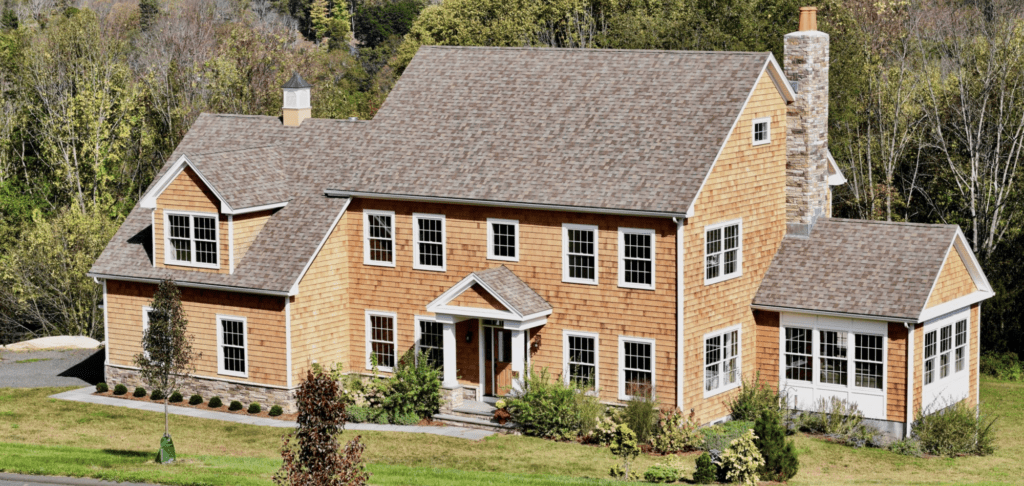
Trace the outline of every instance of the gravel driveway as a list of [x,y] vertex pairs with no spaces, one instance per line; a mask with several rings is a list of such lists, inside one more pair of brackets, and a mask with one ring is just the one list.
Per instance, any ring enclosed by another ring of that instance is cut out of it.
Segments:
[[104,350],[88,350],[76,349],[74,350],[13,352],[9,351],[0,351],[0,387],[23,388],[80,386],[93,385],[103,380],[103,372]]

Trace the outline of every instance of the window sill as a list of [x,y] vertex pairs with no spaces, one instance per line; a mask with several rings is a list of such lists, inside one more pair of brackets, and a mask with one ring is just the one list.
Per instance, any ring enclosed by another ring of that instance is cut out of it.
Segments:
[[714,278],[715,279],[705,279],[704,285],[711,285],[717,283],[734,279],[742,276],[742,269],[732,274],[727,275]]
[[756,141],[752,142],[752,146],[759,146],[768,145],[772,142],[769,140],[766,140],[762,141]]
[[741,380],[737,380],[737,382],[724,387],[722,387],[709,391],[705,389],[703,396],[705,399],[719,395],[727,392],[732,390],[740,388],[741,384]]
[[508,257],[488,255],[487,260],[501,261],[510,262],[519,262],[519,258],[515,257]]
[[218,264],[208,264],[185,262],[175,261],[171,261],[165,260],[164,263],[165,266],[174,266],[190,268],[198,268],[207,269],[220,270],[221,266]]
[[630,289],[635,290],[648,290],[652,291],[656,289],[654,285],[649,285],[633,284],[619,281],[618,288]]
[[446,267],[438,267],[428,266],[414,265],[413,268],[415,270],[438,272],[442,273],[446,272]]
[[218,375],[227,376],[238,378],[243,378],[248,379],[248,373],[243,373],[235,372],[224,370],[218,370]]
[[[645,397],[632,396],[623,394],[619,394],[618,399],[622,402],[629,402],[629,401],[642,399]],[[656,395],[652,394],[651,398],[649,399],[653,401],[657,399]]]
[[393,262],[381,262],[368,260],[364,260],[364,265],[369,266],[375,266],[382,267],[395,268],[396,264]]
[[[377,371],[382,372],[393,373],[395,368],[391,367],[390,367],[378,366]],[[373,366],[367,365],[365,370],[371,371],[373,370]]]
[[581,280],[575,279],[563,278],[562,281],[564,283],[568,283],[586,285],[590,285],[595,286],[599,285],[599,282],[595,280],[591,281],[592,280]]

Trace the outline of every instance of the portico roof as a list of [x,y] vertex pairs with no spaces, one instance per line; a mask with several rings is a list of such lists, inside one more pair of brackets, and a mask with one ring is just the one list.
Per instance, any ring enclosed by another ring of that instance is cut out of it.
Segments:
[[468,316],[541,325],[543,322],[537,321],[549,315],[553,312],[552,306],[541,296],[503,264],[486,270],[471,273],[427,305],[427,310],[439,315]]

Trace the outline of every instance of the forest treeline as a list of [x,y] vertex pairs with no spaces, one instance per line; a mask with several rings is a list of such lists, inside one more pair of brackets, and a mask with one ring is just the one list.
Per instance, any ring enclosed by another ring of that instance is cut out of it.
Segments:
[[819,6],[819,29],[831,34],[830,148],[849,180],[836,191],[836,216],[960,225],[999,295],[982,305],[983,348],[1024,353],[1022,234],[1021,182],[1016,175],[1024,143],[1024,11],[1015,0],[441,0],[353,0],[0,0],[0,341],[51,333],[103,335],[100,287],[83,275],[200,112],[280,115],[280,87],[295,70],[314,85],[313,117],[371,119],[420,45],[467,45],[771,51],[781,61],[783,36],[796,29],[800,5]]

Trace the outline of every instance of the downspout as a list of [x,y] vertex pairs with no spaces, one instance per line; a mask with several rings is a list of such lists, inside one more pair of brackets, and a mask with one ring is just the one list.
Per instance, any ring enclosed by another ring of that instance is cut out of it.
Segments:
[[913,421],[914,409],[914,337],[916,325],[911,325],[910,323],[904,322],[903,324],[908,331],[907,346],[907,384],[905,433],[905,437],[909,438],[911,433],[911,425]]
[[286,353],[286,370],[287,376],[286,383],[289,390],[292,388],[293,379],[292,372],[292,358],[291,331],[290,296],[285,296],[285,309]]
[[677,384],[676,399],[676,407],[680,410],[684,410],[684,381],[685,375],[684,346],[685,342],[684,329],[684,270],[685,264],[684,239],[685,219],[674,217],[673,222],[677,224],[676,239],[676,255],[677,265],[676,280],[677,294],[676,298],[677,332],[677,341],[676,380]]

